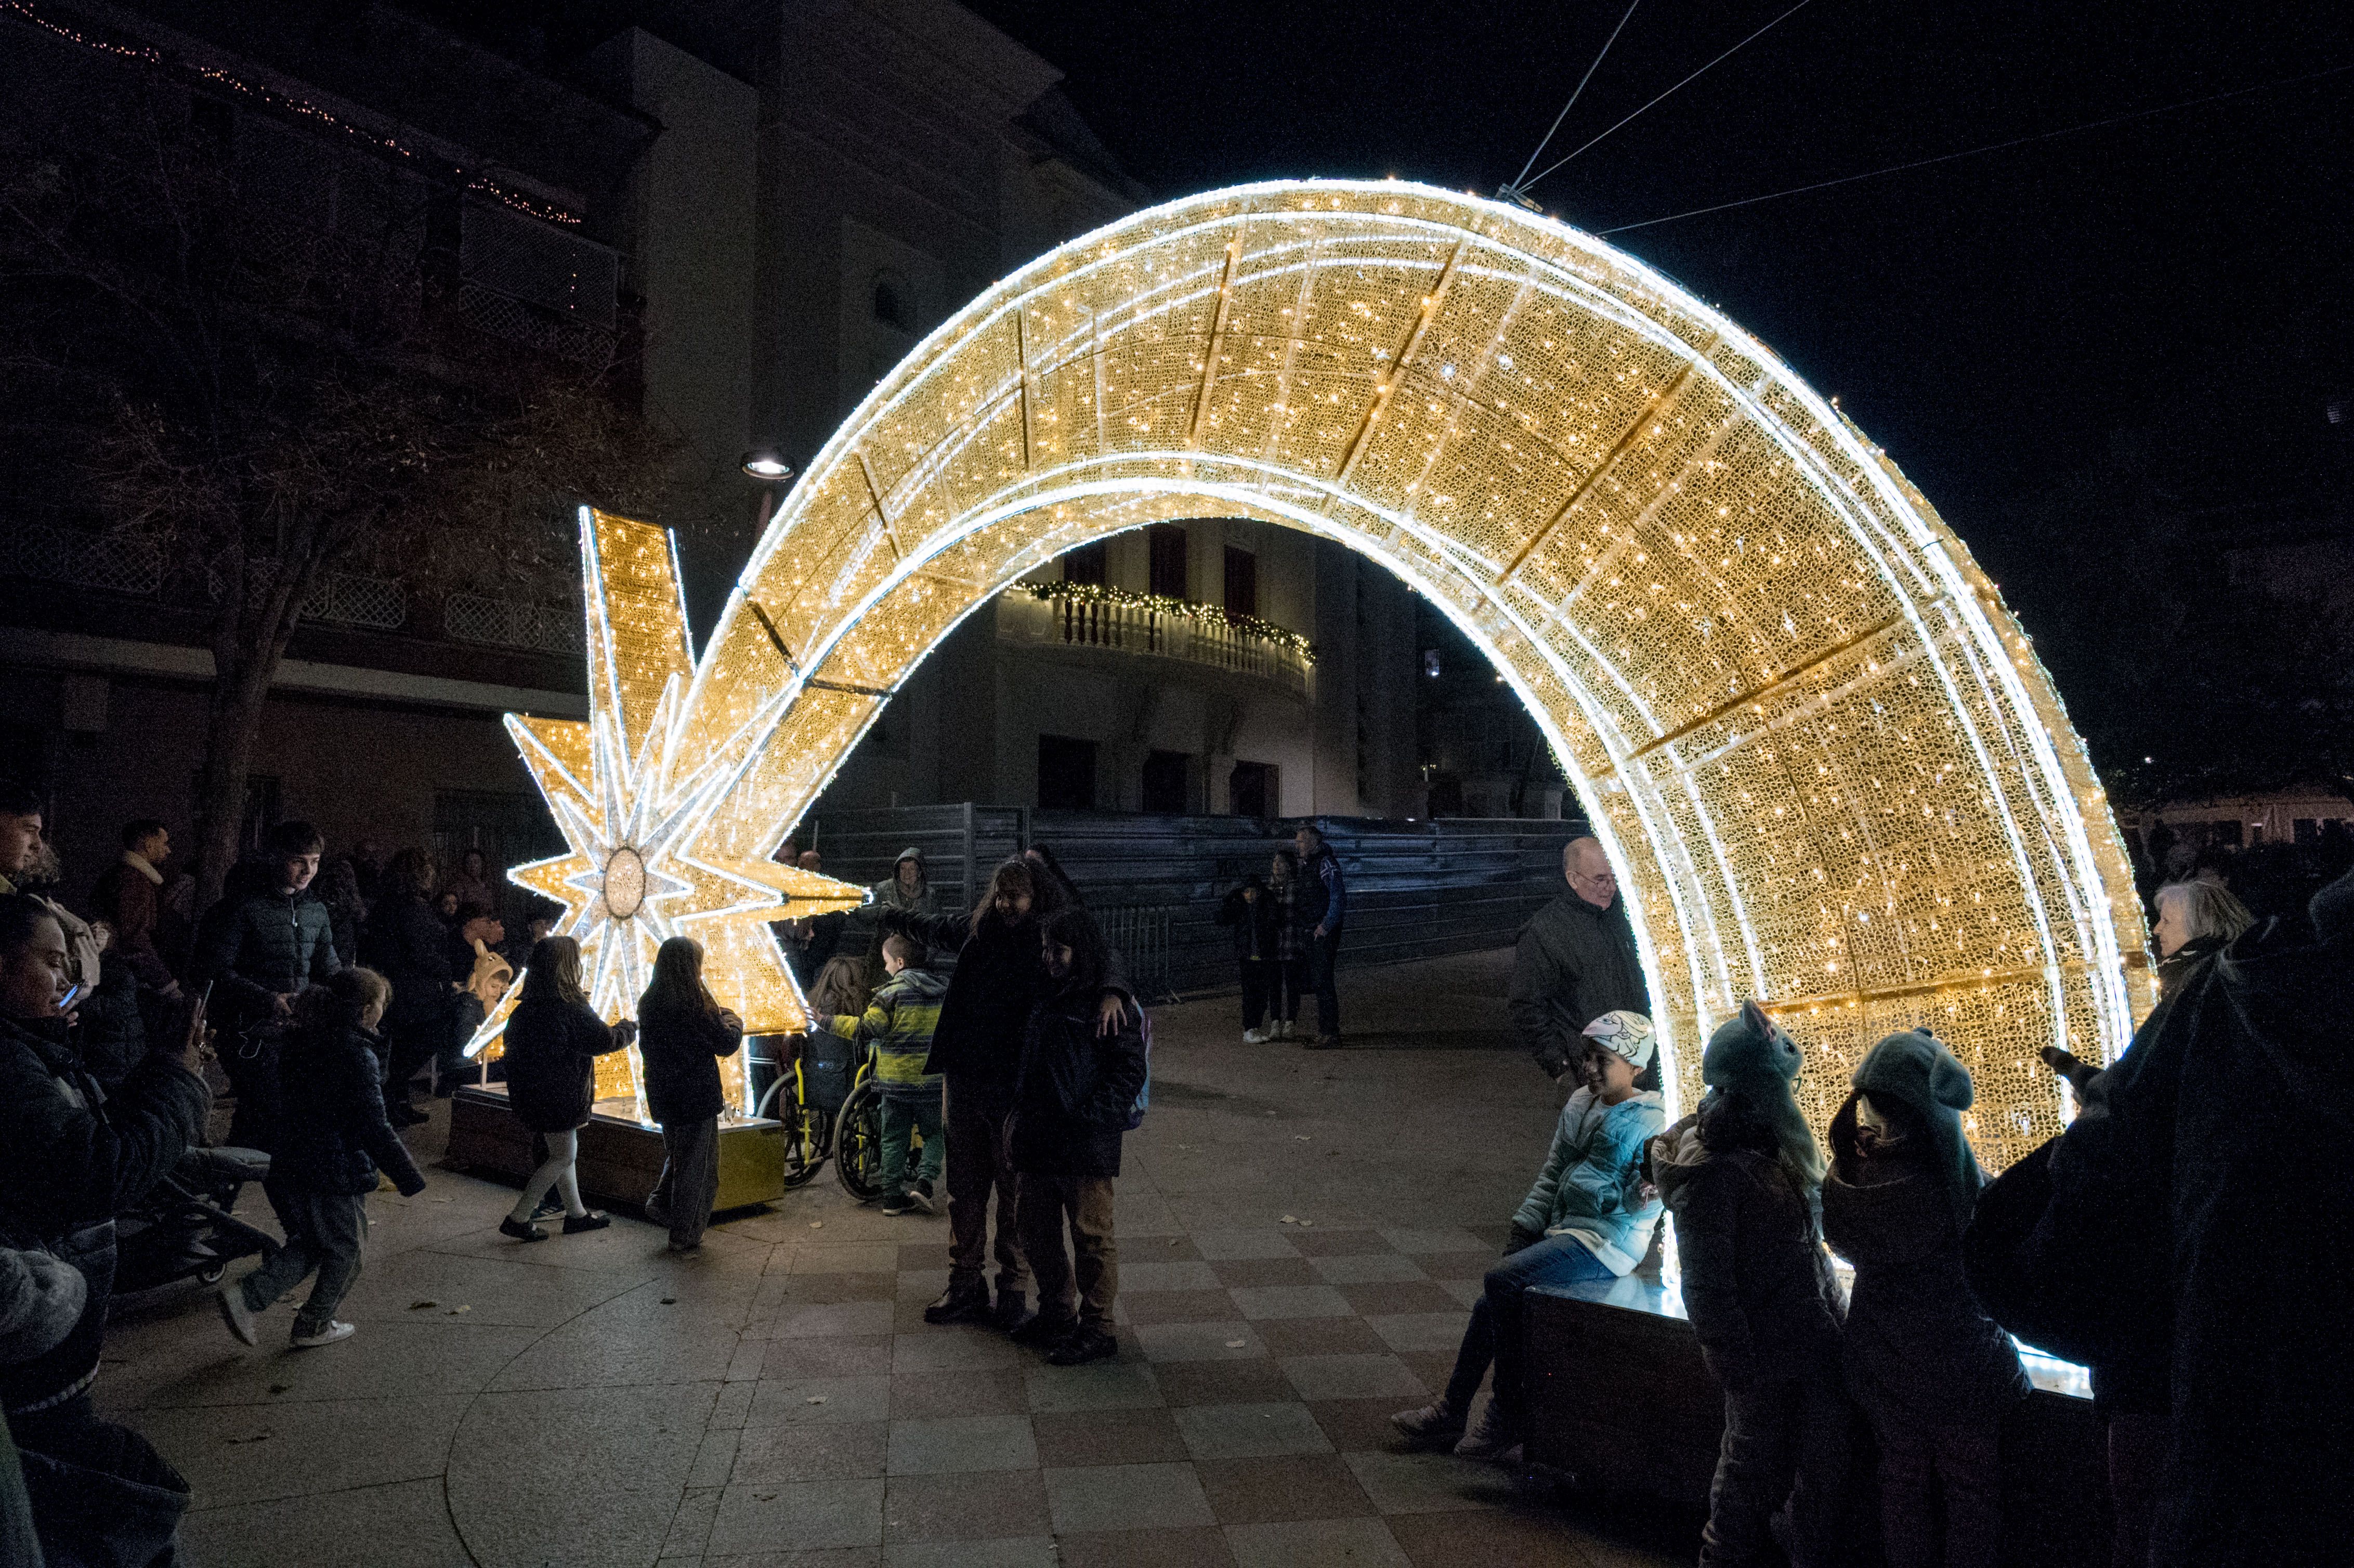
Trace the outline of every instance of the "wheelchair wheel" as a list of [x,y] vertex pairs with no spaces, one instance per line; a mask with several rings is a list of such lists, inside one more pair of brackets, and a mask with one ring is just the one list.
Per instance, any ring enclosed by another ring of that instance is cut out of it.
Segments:
[[827,1158],[828,1136],[832,1129],[827,1113],[822,1107],[802,1106],[787,1101],[782,1107],[787,1139],[783,1164],[782,1185],[789,1191],[805,1186],[816,1176]]
[[835,1156],[838,1179],[844,1191],[862,1203],[878,1197],[883,1190],[881,1150],[880,1097],[871,1080],[859,1085],[844,1103],[839,1119]]

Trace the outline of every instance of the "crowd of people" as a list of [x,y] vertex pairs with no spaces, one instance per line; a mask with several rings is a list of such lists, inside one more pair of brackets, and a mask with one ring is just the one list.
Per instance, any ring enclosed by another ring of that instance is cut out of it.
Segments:
[[[1662,1215],[1672,1215],[1683,1308],[1723,1399],[1723,1425],[1700,1561],[1709,1565],[1844,1563],[1876,1552],[1893,1568],[1990,1568],[2006,1558],[2003,1448],[2011,1415],[2031,1392],[2020,1342],[2088,1366],[2107,1467],[2113,1568],[2345,1561],[2347,1411],[2354,1408],[2354,1286],[2346,1271],[2354,1081],[2340,1031],[2354,972],[2354,872],[2323,886],[2306,906],[2259,920],[2210,863],[2152,894],[2161,1001],[2107,1071],[2047,1046],[2043,1059],[2070,1084],[2079,1110],[2066,1132],[1994,1180],[1979,1167],[1965,1131],[1975,1087],[1962,1062],[1926,1029],[1885,1036],[1857,1065],[1824,1144],[1801,1116],[1793,1089],[1808,1064],[1802,1044],[1753,1001],[1713,1031],[1702,1059],[1704,1097],[1691,1115],[1665,1127],[1643,980],[1628,917],[1599,843],[1578,838],[1564,852],[1566,889],[1522,932],[1509,998],[1521,1039],[1544,1071],[1575,1087],[1462,1339],[1452,1377],[1437,1401],[1393,1418],[1406,1440],[1474,1457],[1516,1459],[1530,1425],[1524,1298],[1532,1287],[1605,1286],[1638,1268]],[[1876,1520],[1854,1519],[1860,1446],[1875,1454]],[[1474,1397],[1491,1366],[1494,1388],[1474,1420]]]

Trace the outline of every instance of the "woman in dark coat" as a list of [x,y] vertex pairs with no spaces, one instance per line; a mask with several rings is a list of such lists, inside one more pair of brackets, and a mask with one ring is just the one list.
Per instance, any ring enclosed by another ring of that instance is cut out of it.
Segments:
[[737,1014],[719,1006],[702,980],[703,948],[692,938],[672,937],[659,947],[649,985],[638,1002],[642,1058],[648,1110],[662,1128],[666,1158],[658,1181],[644,1206],[648,1219],[669,1227],[671,1251],[690,1251],[700,1245],[717,1189],[717,1119],[725,1106],[717,1060],[734,1054],[741,1044],[744,1025]]
[[1995,1568],[2001,1537],[1999,1436],[2003,1415],[2030,1392],[2016,1349],[1973,1297],[1964,1275],[1961,1241],[1984,1178],[1964,1137],[1960,1118],[1974,1098],[1970,1075],[1943,1044],[1924,1032],[1891,1034],[1874,1046],[1853,1075],[1854,1090],[1829,1126],[1833,1160],[1821,1190],[1825,1240],[1857,1270],[1841,1341],[1847,1388],[1870,1418],[1878,1440],[1883,1539],[1891,1568]]
[[594,1057],[629,1046],[638,1027],[627,1020],[609,1026],[588,1006],[582,980],[579,947],[571,937],[550,937],[540,941],[533,950],[522,996],[504,1028],[504,1057],[511,1110],[527,1128],[545,1137],[550,1153],[527,1181],[511,1213],[499,1224],[502,1234],[530,1243],[546,1239],[546,1233],[531,1221],[541,1200],[553,1187],[565,1205],[565,1234],[606,1228],[610,1216],[587,1209],[579,1195],[575,1167],[578,1128],[589,1120],[593,1100]]
[[[1109,978],[1106,943],[1097,922],[1085,909],[1070,906],[1041,925],[1043,990],[1025,1023],[1010,1141],[1013,1168],[1021,1175],[1017,1224],[1038,1284],[1039,1315],[1014,1338],[1047,1351],[1051,1363],[1069,1366],[1110,1357],[1119,1350],[1109,1328],[1118,1289],[1114,1182],[1120,1171],[1123,1137],[1149,1069],[1138,1008]],[[1099,1003],[1108,988],[1125,1003],[1118,1033],[1098,1035]]]
[[385,874],[382,893],[366,923],[362,944],[365,957],[393,986],[393,998],[382,1024],[387,1057],[384,1094],[387,1118],[396,1128],[423,1122],[428,1117],[408,1102],[410,1079],[440,1053],[456,1026],[456,995],[447,928],[431,904],[439,869],[431,853],[412,846],[397,853]]

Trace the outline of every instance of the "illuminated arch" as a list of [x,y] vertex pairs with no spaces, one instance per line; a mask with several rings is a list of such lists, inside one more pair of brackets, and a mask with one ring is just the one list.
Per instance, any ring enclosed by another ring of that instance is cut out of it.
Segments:
[[1758,997],[1819,1054],[1807,1093],[1819,1124],[1859,1050],[1893,1028],[1932,1026],[1978,1077],[1978,1147],[1999,1166],[2058,1128],[2062,1106],[2039,1046],[2110,1057],[2150,1000],[2144,927],[2115,825],[2077,736],[1996,588],[1893,464],[1760,344],[1665,277],[1591,237],[1511,207],[1394,181],[1240,186],[1150,209],[1060,248],[994,287],[929,336],[857,409],[796,483],[738,583],[684,699],[696,748],[741,765],[735,806],[703,829],[703,855],[755,862],[801,817],[894,691],[965,613],[1053,556],[1108,532],[1166,517],[1245,515],[1322,535],[1379,561],[1436,603],[1483,650],[1532,712],[1594,819],[1624,885],[1683,1101],[1697,1086],[1697,1041],[1744,998]]

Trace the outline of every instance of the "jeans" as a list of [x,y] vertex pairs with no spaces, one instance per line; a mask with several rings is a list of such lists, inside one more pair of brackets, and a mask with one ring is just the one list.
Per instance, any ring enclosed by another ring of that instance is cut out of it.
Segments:
[[1335,926],[1320,938],[1310,937],[1310,947],[1307,963],[1309,982],[1312,987],[1316,997],[1318,1035],[1337,1037],[1341,1032],[1340,1011],[1335,977],[1335,966],[1342,932]]
[[1849,1451],[1849,1409],[1836,1364],[1788,1377],[1757,1381],[1724,1389],[1724,1425],[1700,1558],[1701,1568],[1736,1568],[1773,1561],[1769,1520],[1787,1504],[1789,1511],[1791,1568],[1817,1568],[1838,1562],[1838,1517]]
[[917,1179],[938,1184],[946,1160],[942,1101],[938,1095],[919,1099],[901,1099],[885,1094],[880,1097],[881,1172],[885,1195],[903,1195],[906,1190],[911,1133],[920,1135],[922,1143]]
[[1557,1286],[1616,1277],[1573,1236],[1550,1236],[1505,1258],[1486,1276],[1484,1294],[1474,1305],[1444,1397],[1450,1410],[1464,1414],[1491,1361],[1496,1369],[1493,1393],[1499,1411],[1513,1432],[1524,1431],[1525,1293],[1533,1286]]
[[[994,1251],[999,1293],[1027,1292],[1030,1270],[1019,1241],[1018,1198],[1020,1179],[1011,1166],[1009,1142],[1012,1115],[1010,1086],[998,1086],[968,1074],[950,1075],[944,1090],[944,1131],[948,1152],[947,1180],[950,1226],[950,1288],[975,1288],[983,1282],[985,1263]],[[993,1250],[989,1245],[990,1204],[994,1194],[997,1225]]]
[[717,1122],[716,1116],[662,1125],[665,1159],[659,1179],[644,1207],[648,1216],[667,1224],[672,1245],[684,1248],[699,1245],[711,1216],[718,1185]]
[[[1998,1422],[1925,1431],[1876,1421],[1883,1540],[1890,1568],[1997,1568],[2001,1533],[1999,1428]],[[1940,1496],[1945,1515],[1942,1551],[1936,1523]]]
[[244,1277],[239,1286],[247,1308],[261,1312],[314,1271],[318,1277],[308,1299],[297,1313],[296,1330],[312,1334],[323,1330],[360,1274],[366,1222],[363,1197],[313,1191],[266,1180],[263,1188],[285,1232],[285,1244],[261,1266]]
[[1277,980],[1275,961],[1257,959],[1242,959],[1240,962],[1242,1003],[1244,1026],[1246,1031],[1257,1029],[1268,1016],[1271,982]]
[[[1113,1179],[1027,1173],[1023,1176],[1019,1203],[1019,1221],[1026,1257],[1036,1277],[1040,1317],[1069,1322],[1075,1316],[1083,1326],[1108,1330],[1117,1297],[1118,1271]],[[1063,1235],[1067,1223],[1071,1247],[1066,1254]]]

